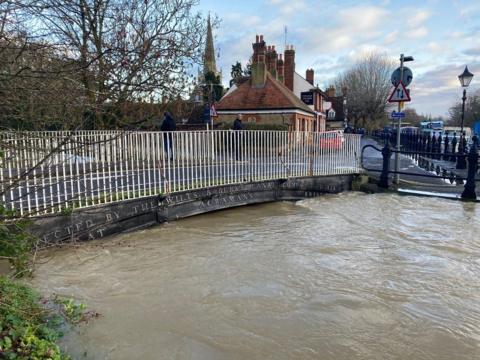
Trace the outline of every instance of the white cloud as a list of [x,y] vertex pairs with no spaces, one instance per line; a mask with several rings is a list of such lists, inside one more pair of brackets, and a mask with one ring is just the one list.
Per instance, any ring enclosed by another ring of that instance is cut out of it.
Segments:
[[366,6],[357,6],[342,10],[338,13],[341,20],[341,26],[346,29],[358,31],[370,31],[377,28],[384,21],[386,16],[388,15],[388,11],[384,7]]
[[430,53],[437,54],[439,54],[445,51],[445,47],[441,45],[437,42],[432,41],[427,44],[427,49],[428,49]]
[[399,31],[395,30],[395,31],[389,33],[384,37],[384,41],[383,41],[385,45],[390,45],[395,42],[399,34]]
[[425,21],[431,16],[430,12],[425,10],[417,10],[412,14],[410,10],[408,12],[407,19],[406,23],[409,28],[414,28],[419,26],[424,25]]
[[[256,34],[263,34],[268,45],[277,45],[277,51],[282,51],[284,42],[284,26],[288,27],[287,43],[295,45],[297,71],[302,75],[306,68],[315,68],[315,81],[326,87],[341,72],[349,68],[364,51],[374,50],[385,52],[398,63],[398,54],[403,53],[414,56],[415,62],[408,65],[414,73],[412,105],[421,111],[438,115],[444,113],[456,98],[460,90],[457,77],[467,63],[473,73],[480,73],[478,40],[480,36],[480,25],[466,18],[459,20],[460,5],[456,7],[449,2],[442,0],[430,0],[419,2],[417,8],[387,0],[369,1],[297,0],[262,0],[253,6],[251,2],[245,3],[245,10],[238,9],[234,12],[226,10],[224,14],[219,14],[223,19],[220,29],[216,30],[221,56],[219,63],[223,68],[223,81],[228,82],[231,65],[238,60],[245,64],[252,52],[252,44]],[[476,6],[479,0],[465,0]],[[474,78],[472,89],[477,86]]]
[[[357,47],[365,43],[369,43],[373,39],[382,37],[382,26],[388,22],[389,15],[389,11],[381,7],[375,6],[356,6],[351,8],[342,9],[333,17],[336,21],[323,27],[315,28],[317,30],[312,33],[312,28],[306,28],[303,33],[304,46],[311,52],[317,51],[323,53],[327,51],[331,53],[337,53],[344,50]],[[315,33],[319,35],[315,37]]]
[[414,30],[410,30],[407,34],[408,37],[411,38],[420,38],[424,37],[428,35],[428,31],[426,27],[421,27]]
[[[464,65],[452,64],[444,64],[433,69],[417,77],[413,83],[412,98],[415,108],[421,112],[428,112],[437,115],[445,115],[450,106],[461,97],[461,88],[458,80],[458,76],[464,69]],[[480,67],[480,62],[472,63],[472,67]],[[475,91],[478,85],[472,84],[473,86],[471,91]]]

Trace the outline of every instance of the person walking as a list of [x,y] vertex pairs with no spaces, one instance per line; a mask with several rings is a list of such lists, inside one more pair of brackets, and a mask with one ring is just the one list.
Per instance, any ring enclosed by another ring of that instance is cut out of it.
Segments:
[[173,136],[172,132],[176,130],[176,125],[175,121],[170,112],[165,111],[163,121],[161,127],[161,131],[165,132],[164,135],[164,147],[165,153],[167,158],[173,161]]
[[[235,158],[238,162],[241,158],[241,140],[240,136],[242,136],[237,132],[235,132],[233,137],[234,141],[235,154]],[[238,115],[234,122],[233,123],[232,130],[237,131],[243,130],[244,128],[242,122],[242,114],[238,114]]]

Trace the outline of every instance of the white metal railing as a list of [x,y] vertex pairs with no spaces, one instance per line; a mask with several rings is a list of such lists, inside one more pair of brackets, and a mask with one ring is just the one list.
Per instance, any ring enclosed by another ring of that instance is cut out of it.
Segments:
[[275,131],[226,131],[147,132],[97,131],[54,132],[0,132],[0,144],[2,149],[0,179],[0,201],[6,208],[24,216],[54,213],[73,208],[78,208],[160,194],[231,184],[284,178],[357,173],[361,171],[359,162],[360,146],[360,136],[335,132],[320,133]]

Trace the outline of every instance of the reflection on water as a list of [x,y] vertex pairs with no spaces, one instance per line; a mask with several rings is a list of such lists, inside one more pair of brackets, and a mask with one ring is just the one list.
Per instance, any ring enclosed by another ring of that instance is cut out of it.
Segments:
[[47,294],[53,292],[79,298],[104,316],[68,335],[64,343],[66,349],[79,359],[479,359],[480,353],[480,207],[475,204],[428,198],[376,194],[345,193],[292,203],[276,203],[235,209],[195,217],[146,230],[88,244],[78,249],[66,249],[45,254],[51,260],[38,269],[34,284]]

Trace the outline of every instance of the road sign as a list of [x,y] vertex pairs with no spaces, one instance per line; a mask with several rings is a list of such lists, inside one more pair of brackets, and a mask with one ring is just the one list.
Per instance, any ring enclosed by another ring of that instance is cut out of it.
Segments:
[[[411,70],[407,67],[403,66],[403,77],[402,81],[405,86],[405,87],[409,86],[413,79],[413,74]],[[391,83],[395,86],[399,86],[397,85],[401,82],[400,81],[401,70],[399,66],[392,74],[391,77]]]
[[411,99],[409,93],[402,82],[400,82],[395,88],[387,102],[407,102],[411,101]]
[[391,118],[394,119],[400,119],[405,118],[405,114],[404,112],[400,112],[392,111],[390,115]]
[[210,108],[210,116],[213,117],[217,117],[218,115],[215,108],[214,104],[212,104]]

